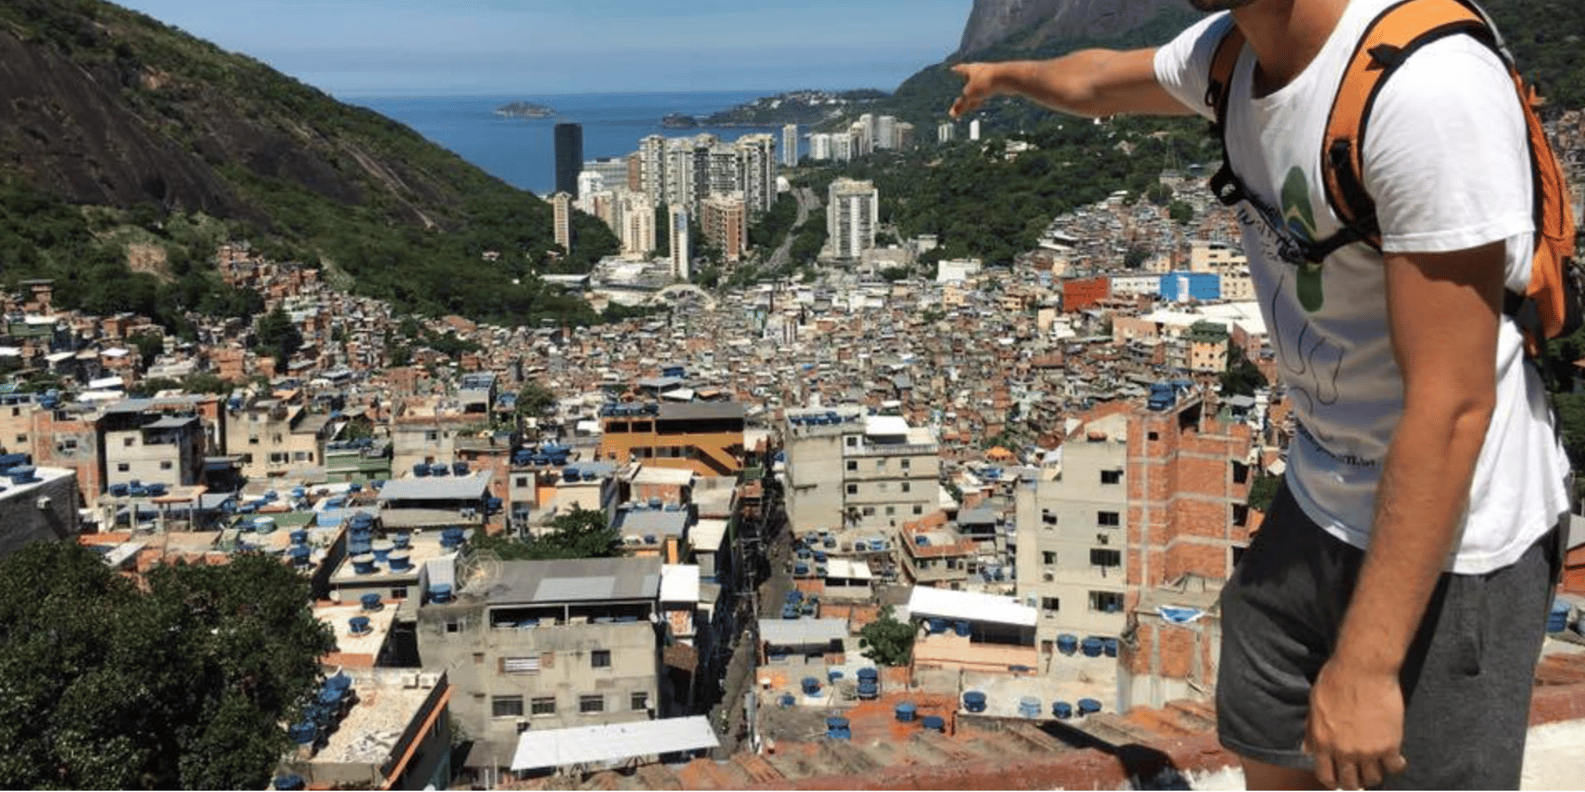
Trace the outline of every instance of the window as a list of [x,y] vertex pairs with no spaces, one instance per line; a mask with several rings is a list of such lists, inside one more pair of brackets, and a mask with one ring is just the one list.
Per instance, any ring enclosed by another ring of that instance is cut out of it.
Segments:
[[484,662],[485,654],[481,652],[473,653],[473,660],[476,665],[482,665]]
[[901,468],[905,470],[910,469],[911,465],[911,460],[907,458],[900,459],[900,464]]
[[857,484],[847,484],[846,487],[846,494],[850,495],[854,495],[858,494],[858,488]]
[[646,710],[648,707],[648,701],[649,697],[647,691],[634,691],[630,697],[630,709],[635,710]]
[[535,716],[550,716],[556,714],[556,701],[554,697],[534,697],[531,702],[531,714]]
[[450,633],[459,633],[462,627],[461,622],[457,620],[448,620],[445,624],[445,632]]
[[425,432],[425,441],[434,441],[438,440],[438,432],[434,430],[430,430]]
[[528,477],[524,476],[516,477],[516,486],[520,488],[525,488],[529,486],[528,481],[529,481]]
[[1100,472],[1100,480],[1103,485],[1113,485],[1120,484],[1124,473],[1120,470],[1104,470]]
[[400,586],[391,588],[391,599],[406,599],[408,596],[408,591],[406,586]]
[[492,717],[497,718],[520,717],[524,714],[523,699],[519,694],[512,696],[494,696],[491,701],[491,709]]
[[1091,565],[1104,567],[1120,567],[1121,563],[1121,551],[1112,549],[1090,549],[1090,561]]
[[133,447],[136,443],[136,437],[124,437],[123,440],[123,447]]
[[528,656],[526,657],[502,657],[499,662],[499,672],[506,674],[538,674],[541,668],[540,658],[536,656]]
[[62,451],[69,452],[77,450],[78,446],[78,441],[74,438],[67,438],[62,440],[57,444],[57,448]]
[[26,445],[28,441],[26,434],[17,434],[16,437],[16,443],[20,445]]
[[858,464],[856,460],[848,460],[846,463],[846,470],[851,471],[857,471],[858,467]]
[[164,460],[160,462],[159,468],[162,470],[171,470],[173,467],[173,463],[168,460]]
[[906,481],[901,483],[901,490],[903,493],[907,493],[911,492],[911,483]]
[[1111,613],[1122,612],[1124,601],[1123,594],[1115,592],[1091,591],[1089,595],[1090,610]]
[[130,463],[117,463],[117,472],[130,472]]
[[845,438],[847,447],[857,447],[857,436],[849,436]]
[[1048,617],[1053,616],[1060,610],[1060,599],[1056,597],[1043,597],[1041,600],[1041,609]]
[[1042,561],[1045,566],[1053,566],[1057,564],[1058,554],[1054,551],[1044,551],[1042,554]]
[[1116,527],[1120,525],[1120,517],[1118,512],[1108,511],[1099,511],[1097,514],[1097,524],[1101,526],[1112,527]]
[[1147,433],[1147,439],[1150,441],[1155,441],[1159,439],[1159,432],[1152,431]]
[[610,650],[597,649],[592,651],[591,656],[591,665],[595,668],[609,668],[611,665],[611,655]]
[[580,712],[584,714],[605,712],[605,701],[603,695],[586,695],[580,696],[579,706]]
[[867,517],[875,515],[875,507],[871,506],[866,506],[862,508],[862,515]]
[[1042,522],[1049,527],[1053,527],[1058,525],[1059,519],[1057,514],[1043,510],[1042,513]]
[[889,505],[885,507],[885,512],[887,516],[895,516],[895,506]]
[[923,506],[920,504],[915,504],[912,508],[912,513],[915,515],[921,515],[923,512]]
[[1242,484],[1248,480],[1249,466],[1235,460],[1232,464],[1232,474],[1234,483]]

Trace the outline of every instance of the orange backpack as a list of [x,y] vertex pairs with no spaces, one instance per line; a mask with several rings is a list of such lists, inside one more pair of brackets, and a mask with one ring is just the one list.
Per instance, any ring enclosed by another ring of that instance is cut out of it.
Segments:
[[[1327,239],[1300,245],[1304,258],[1317,265],[1338,248],[1359,241],[1380,249],[1380,234],[1373,200],[1362,185],[1362,144],[1372,104],[1388,77],[1420,47],[1450,35],[1467,34],[1494,51],[1509,70],[1525,114],[1534,187],[1535,246],[1529,285],[1522,294],[1510,291],[1505,295],[1504,312],[1516,319],[1525,333],[1530,354],[1544,353],[1544,340],[1571,334],[1582,326],[1585,279],[1575,261],[1575,225],[1561,168],[1535,110],[1541,103],[1534,89],[1525,84],[1491,22],[1472,0],[1403,0],[1385,9],[1366,29],[1343,75],[1328,119],[1321,156],[1327,202],[1344,227]],[[1228,163],[1224,128],[1232,74],[1246,40],[1235,24],[1220,42],[1213,59],[1206,101],[1216,109],[1215,131],[1223,144],[1223,163],[1210,185],[1225,205],[1234,206],[1248,194]]]

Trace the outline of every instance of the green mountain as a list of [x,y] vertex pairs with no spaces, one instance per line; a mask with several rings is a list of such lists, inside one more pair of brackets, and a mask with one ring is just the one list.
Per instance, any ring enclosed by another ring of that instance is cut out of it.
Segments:
[[[891,98],[863,111],[891,115],[914,124],[922,139],[933,139],[936,125],[948,120],[947,110],[961,88],[961,80],[949,71],[951,64],[967,60],[987,61],[1051,57],[1090,46],[1121,49],[1159,45],[1202,16],[1180,1],[1134,0],[1127,2],[1084,0],[977,0],[966,26],[960,50],[941,63],[926,67],[903,82]],[[1585,43],[1585,13],[1581,15],[1578,0],[1486,0],[1481,4],[1492,15],[1527,79],[1538,86],[1548,99],[1548,113],[1585,108],[1585,59],[1578,54]],[[979,117],[988,132],[1004,133],[1035,128],[1052,114],[1027,101],[1002,98],[987,102]],[[852,118],[824,125],[830,129],[844,127]]]
[[[324,267],[358,293],[389,299],[404,308],[522,324],[545,318],[589,322],[588,308],[540,284],[534,273],[581,270],[615,248],[615,240],[597,219],[578,216],[572,253],[565,255],[554,245],[550,205],[531,194],[515,189],[388,118],[337,101],[250,58],[233,54],[146,16],[99,0],[9,0],[0,7],[0,100],[9,112],[0,139],[0,280],[52,276],[66,307],[142,311],[181,326],[184,311],[214,311],[216,284],[202,263],[217,239],[245,238],[277,257]],[[149,266],[127,269],[128,243],[156,251]],[[485,251],[498,251],[498,261],[484,262]]]

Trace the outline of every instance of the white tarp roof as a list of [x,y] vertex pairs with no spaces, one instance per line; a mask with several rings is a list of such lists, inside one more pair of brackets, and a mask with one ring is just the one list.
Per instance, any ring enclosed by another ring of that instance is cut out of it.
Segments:
[[889,436],[908,435],[909,426],[905,418],[898,416],[866,416],[865,423],[865,434],[869,436]]
[[618,761],[654,755],[715,748],[720,744],[705,715],[607,725],[545,730],[530,729],[520,734],[512,765],[514,772],[572,765]]
[[874,577],[867,563],[844,558],[829,558],[827,564],[827,578],[869,580]]
[[1037,617],[1036,608],[1020,604],[1015,598],[969,591],[954,591],[921,586],[915,586],[910,596],[909,609],[912,615],[920,617],[937,617],[1028,626],[1035,626]]
[[696,550],[711,553],[718,551],[724,538],[729,525],[729,520],[710,518],[706,519],[702,518],[689,530],[689,535]]
[[663,602],[699,603],[700,569],[695,565],[675,565],[667,564],[662,567],[659,599]]

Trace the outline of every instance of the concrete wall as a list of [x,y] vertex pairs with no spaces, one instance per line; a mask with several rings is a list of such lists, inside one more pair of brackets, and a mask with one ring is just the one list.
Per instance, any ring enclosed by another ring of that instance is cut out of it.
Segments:
[[[459,603],[451,605],[426,605],[420,613],[417,627],[420,656],[426,671],[445,671],[456,690],[451,709],[471,738],[489,742],[508,758],[522,722],[533,729],[551,729],[650,720],[659,706],[660,647],[656,629],[648,620],[618,624],[547,624],[530,629],[488,627],[489,609],[480,603]],[[516,696],[522,700],[522,715],[494,717],[491,703],[497,699]],[[509,658],[538,658],[537,672],[507,672],[504,663]],[[582,696],[603,696],[604,711],[585,714],[579,711]],[[555,713],[535,715],[532,708],[535,698],[554,698]],[[595,667],[595,651],[609,652],[609,666]],[[643,694],[646,708],[632,708],[634,694]]]
[[[1018,489],[1015,499],[1018,530],[1017,597],[1038,610],[1037,645],[1054,642],[1059,634],[1116,636],[1123,631],[1126,616],[1121,606],[1113,613],[1092,606],[1092,591],[1125,595],[1128,568],[1126,472],[1128,447],[1122,431],[1093,443],[1081,435],[1064,444],[1061,478]],[[1092,551],[1116,551],[1121,565],[1108,567],[1092,564]],[[1117,525],[1103,525],[1103,513],[1117,516]],[[1121,430],[1126,425],[1116,418],[1107,420]]]
[[76,476],[72,471],[53,469],[40,469],[39,474],[45,481],[17,486],[4,479],[5,488],[0,494],[0,557],[7,556],[36,541],[69,539],[79,534]]

